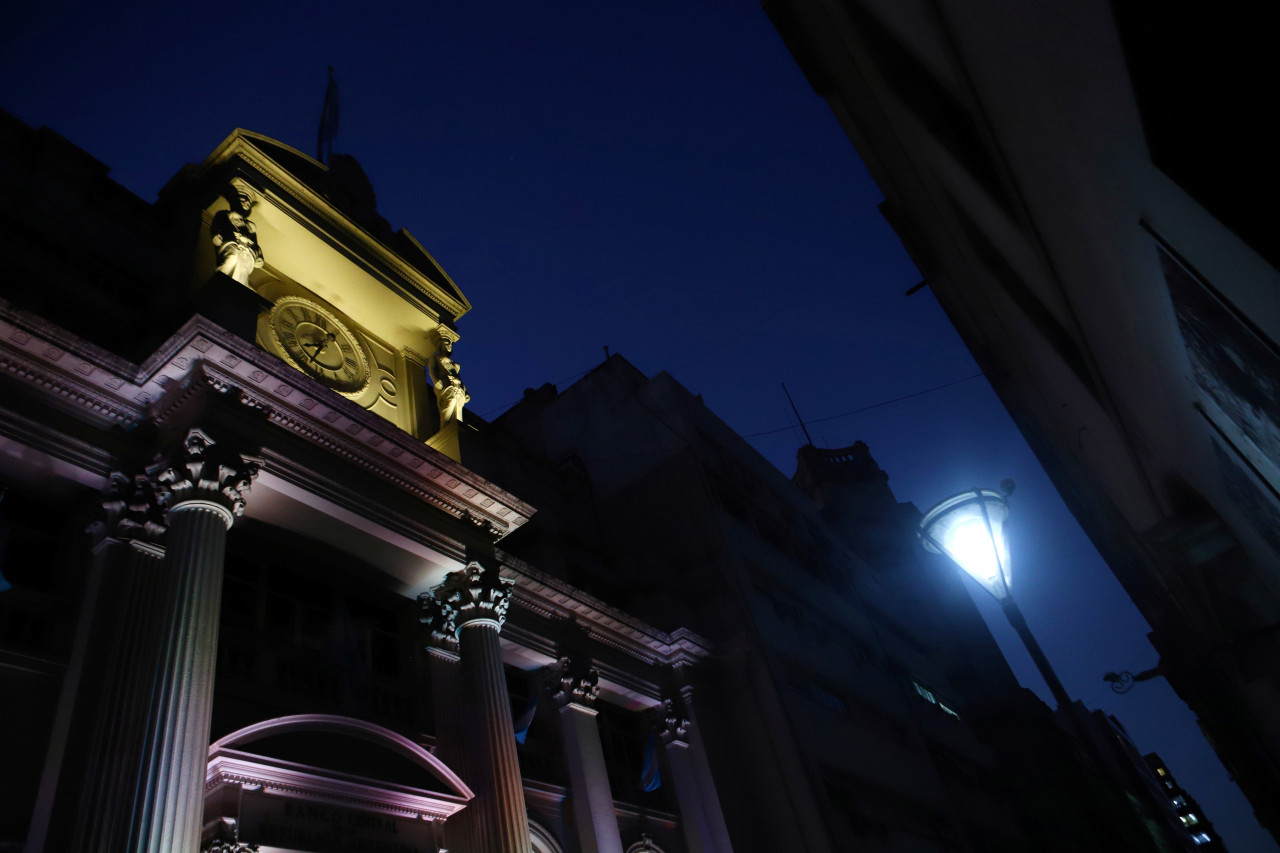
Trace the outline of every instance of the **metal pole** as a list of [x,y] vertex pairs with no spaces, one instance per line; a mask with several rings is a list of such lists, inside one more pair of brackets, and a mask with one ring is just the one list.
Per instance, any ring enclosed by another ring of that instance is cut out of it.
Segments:
[[999,601],[1002,609],[1027,649],[1058,704],[1067,713],[1072,704],[1071,700],[1030,630],[1023,615],[1011,596],[1007,596]]
[[1089,728],[1080,717],[1075,706],[1034,637],[1023,615],[1010,595],[1000,600],[1001,607],[1027,649],[1058,704],[1061,712],[1067,719],[1079,742],[1079,746],[1094,764],[1097,773],[1106,775],[1108,766],[1090,732]]
[[785,383],[781,383],[785,394],[793,410],[810,446],[813,444],[812,440],[807,431],[807,429],[785,385]]

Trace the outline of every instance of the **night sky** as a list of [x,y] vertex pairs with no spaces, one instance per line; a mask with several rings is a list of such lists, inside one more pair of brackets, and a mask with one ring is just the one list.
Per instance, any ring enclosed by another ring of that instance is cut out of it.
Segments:
[[[1196,728],[1193,716],[1161,678],[1117,697],[1100,678],[1106,670],[1142,670],[1157,665],[1145,623],[1064,506],[927,288],[905,297],[921,277],[875,208],[882,197],[824,102],[814,95],[760,8],[752,2],[640,0],[568,3],[378,4],[20,4],[8,10],[0,44],[0,106],[33,126],[47,125],[109,166],[115,179],[148,201],[185,162],[201,162],[236,126],[254,130],[313,154],[328,65],[334,65],[341,90],[341,125],[334,149],[358,157],[378,192],[380,213],[417,236],[476,306],[460,323],[456,351],[477,413],[491,420],[521,397],[523,389],[553,382],[562,388],[603,359],[605,345],[651,375],[666,369],[788,476],[801,440],[780,385],[785,381],[817,444],[833,448],[865,440],[899,498],[923,509],[959,490],[1016,479],[1012,522],[1014,595],[1070,694],[1121,719],[1140,751],[1158,751],[1218,827],[1232,853],[1276,849]],[[1050,702],[1049,692],[993,600],[971,584],[979,606],[1022,682]]]

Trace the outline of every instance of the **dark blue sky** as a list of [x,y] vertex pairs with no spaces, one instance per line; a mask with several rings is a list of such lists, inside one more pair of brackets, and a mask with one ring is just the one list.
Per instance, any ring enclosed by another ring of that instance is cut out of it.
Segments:
[[[742,435],[756,448],[789,476],[799,439],[779,383],[786,382],[818,445],[868,443],[898,496],[924,509],[952,492],[1013,477],[1014,594],[1070,694],[1120,717],[1141,751],[1157,750],[1205,808],[1234,852],[1275,849],[1200,734],[1190,713],[1162,679],[1114,696],[1100,679],[1104,670],[1154,667],[1145,624],[1069,514],[982,377],[846,418],[818,420],[971,376],[978,370],[928,290],[904,297],[920,277],[875,208],[881,197],[834,118],[807,84],[757,4],[724,0],[567,0],[559,3],[381,4],[24,4],[9,10],[0,42],[0,106],[31,124],[49,126],[111,167],[114,178],[147,200],[186,162],[199,162],[238,125],[313,152],[327,66],[335,65],[341,90],[341,128],[334,149],[357,156],[372,180],[383,216],[417,236],[474,304],[455,351],[477,412],[491,418],[519,399],[524,388],[569,380],[602,360],[605,344],[651,374],[667,369]],[[974,586],[975,596],[1021,681],[1049,701],[1049,693],[994,602]]]

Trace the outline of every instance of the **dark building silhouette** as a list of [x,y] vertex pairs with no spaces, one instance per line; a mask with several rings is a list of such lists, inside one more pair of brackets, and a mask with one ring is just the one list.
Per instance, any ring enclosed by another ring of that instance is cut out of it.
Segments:
[[1193,796],[1179,785],[1167,766],[1157,753],[1148,753],[1143,757],[1146,765],[1158,780],[1161,792],[1175,811],[1180,821],[1192,836],[1200,850],[1218,853],[1225,853],[1227,848],[1214,830],[1212,823]]
[[[479,472],[526,494],[541,494],[539,517],[505,542],[509,550],[663,627],[669,619],[692,627],[725,653],[702,664],[702,731],[714,771],[733,769],[718,784],[734,844],[741,850],[802,846],[806,849],[1137,850],[1178,849],[1161,828],[1150,826],[1127,792],[1131,779],[1096,766],[1045,704],[1017,685],[953,567],[925,556],[916,539],[919,511],[897,500],[865,444],[835,450],[803,446],[790,482],[667,373],[648,378],[616,353],[564,391],[545,384],[496,420],[464,433],[463,452]],[[743,745],[768,737],[771,749],[742,754]]]
[[1189,706],[1263,825],[1280,838],[1280,592],[1280,348],[1280,275],[1276,267],[1276,164],[1252,98],[1258,81],[1273,79],[1260,10],[1152,10],[1137,2],[1022,3],[1005,0],[765,0],[763,6],[814,89],[831,106],[885,196],[883,211],[1066,502],[1149,623],[1162,674]]

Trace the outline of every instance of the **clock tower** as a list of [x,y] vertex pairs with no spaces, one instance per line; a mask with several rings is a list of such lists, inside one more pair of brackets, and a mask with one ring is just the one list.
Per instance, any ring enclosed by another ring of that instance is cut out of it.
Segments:
[[354,158],[336,153],[328,166],[266,136],[240,129],[231,134],[202,165],[187,167],[161,194],[161,204],[187,204],[194,192],[200,217],[191,281],[198,303],[223,314],[223,322],[332,393],[343,396],[460,462],[457,430],[468,396],[451,351],[457,339],[456,322],[471,306],[457,286],[413,236],[403,229],[396,231],[377,213],[374,191]]

